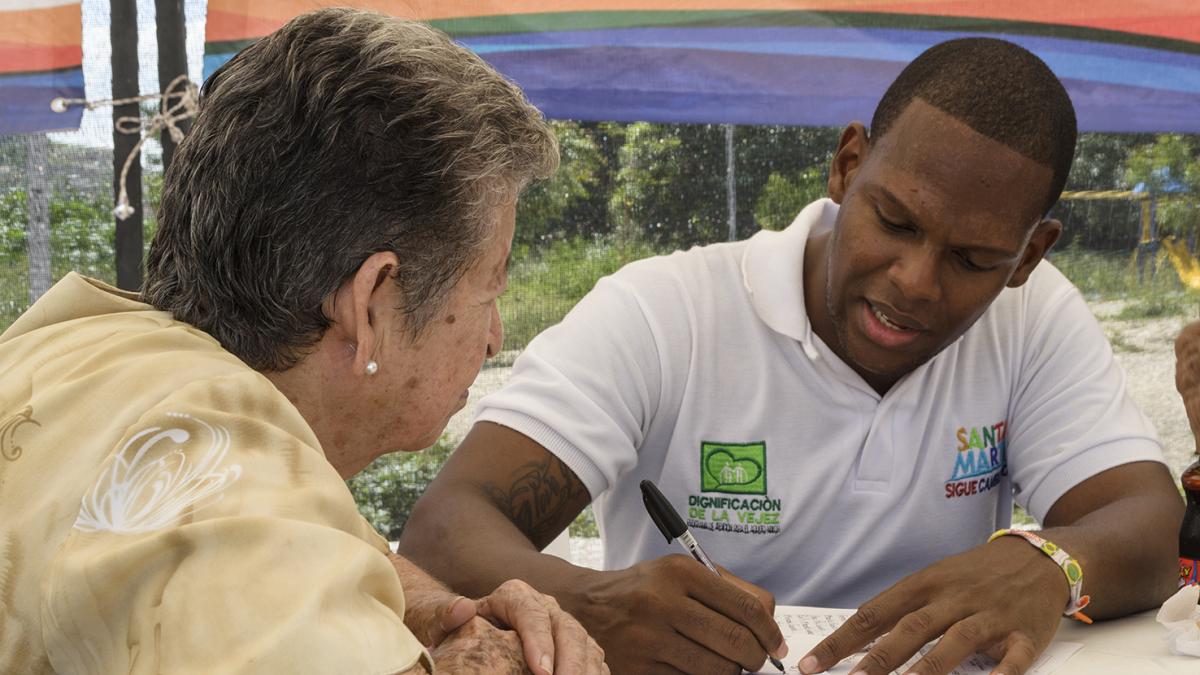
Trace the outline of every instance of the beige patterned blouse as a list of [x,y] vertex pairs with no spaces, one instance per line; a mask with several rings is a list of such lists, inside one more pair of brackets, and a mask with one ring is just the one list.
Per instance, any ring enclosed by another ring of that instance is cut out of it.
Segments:
[[56,285],[0,337],[0,673],[395,673],[429,657],[403,623],[404,595],[383,541],[359,515],[351,496],[300,414],[271,383],[227,352],[209,336],[103,284],[72,274]]

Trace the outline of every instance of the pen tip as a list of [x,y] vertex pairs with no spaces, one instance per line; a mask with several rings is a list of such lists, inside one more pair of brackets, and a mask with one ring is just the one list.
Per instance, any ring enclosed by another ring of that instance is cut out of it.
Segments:
[[771,663],[782,673],[786,672],[784,667],[780,660],[773,656],[769,656]]

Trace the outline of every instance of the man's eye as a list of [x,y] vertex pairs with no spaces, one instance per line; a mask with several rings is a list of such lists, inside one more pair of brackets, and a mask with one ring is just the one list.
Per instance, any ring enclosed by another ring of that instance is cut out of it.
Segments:
[[913,229],[910,225],[894,222],[880,215],[879,219],[884,228],[891,232],[900,233],[909,233],[913,231]]
[[877,206],[875,212],[877,218],[884,228],[892,232],[901,233],[908,233],[914,231],[911,225],[893,221],[884,216]]
[[987,269],[979,265],[970,260],[969,256],[964,252],[957,252],[956,255],[964,268],[970,271],[984,271]]

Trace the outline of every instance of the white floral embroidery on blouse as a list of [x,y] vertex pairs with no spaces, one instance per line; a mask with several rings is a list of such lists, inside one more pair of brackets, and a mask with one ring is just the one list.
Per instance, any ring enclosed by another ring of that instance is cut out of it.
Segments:
[[[231,444],[228,429],[182,413],[169,413],[168,417],[186,419],[203,428],[211,436],[207,449],[185,452],[186,444],[192,441],[192,433],[181,427],[150,427],[132,436],[115,456],[111,464],[90,491],[85,495],[74,527],[85,532],[110,532],[120,534],[134,534],[162,529],[173,524],[188,510],[194,511],[222,499],[221,491],[240,477],[242,468],[236,464],[220,468]],[[159,445],[173,442],[176,447],[164,451]]]

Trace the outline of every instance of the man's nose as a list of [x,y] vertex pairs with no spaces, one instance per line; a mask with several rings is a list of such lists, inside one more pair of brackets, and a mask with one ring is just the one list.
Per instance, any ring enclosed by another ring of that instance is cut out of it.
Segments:
[[935,252],[922,245],[904,248],[889,269],[889,279],[907,300],[914,302],[936,302],[942,299],[942,290],[939,273],[939,258]]

